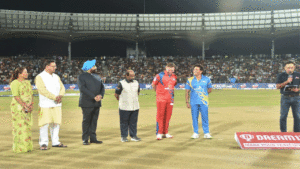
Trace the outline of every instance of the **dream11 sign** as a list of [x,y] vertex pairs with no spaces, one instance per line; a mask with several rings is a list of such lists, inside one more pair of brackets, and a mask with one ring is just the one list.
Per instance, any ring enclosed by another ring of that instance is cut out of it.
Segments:
[[300,149],[300,133],[288,132],[239,132],[235,133],[235,139],[241,148],[242,149]]

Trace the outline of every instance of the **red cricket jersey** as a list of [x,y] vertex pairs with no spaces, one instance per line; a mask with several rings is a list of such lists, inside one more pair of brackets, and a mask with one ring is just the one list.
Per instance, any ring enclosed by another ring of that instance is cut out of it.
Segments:
[[167,72],[165,71],[156,75],[152,83],[153,84],[156,86],[156,100],[159,101],[165,101],[173,103],[174,101],[174,87],[176,86],[177,82],[177,76],[174,74],[173,74],[169,76]]

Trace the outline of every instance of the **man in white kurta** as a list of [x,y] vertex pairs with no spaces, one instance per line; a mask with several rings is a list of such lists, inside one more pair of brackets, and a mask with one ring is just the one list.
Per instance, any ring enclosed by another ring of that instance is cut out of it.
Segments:
[[39,143],[42,150],[47,150],[48,144],[48,129],[50,126],[50,131],[52,143],[52,147],[66,147],[66,145],[61,144],[59,141],[59,131],[61,123],[62,116],[62,112],[61,107],[62,106],[61,99],[65,92],[65,88],[58,75],[55,74],[56,65],[54,61],[47,61],[45,64],[45,70],[38,75],[35,80],[35,83],[38,90],[39,96],[39,106],[40,108],[38,120],[38,124],[40,128],[40,136]]

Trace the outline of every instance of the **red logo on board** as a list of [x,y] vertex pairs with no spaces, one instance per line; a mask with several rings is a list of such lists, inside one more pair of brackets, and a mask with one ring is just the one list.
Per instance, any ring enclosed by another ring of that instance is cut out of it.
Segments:
[[8,85],[6,86],[5,86],[2,88],[6,91],[10,90],[10,86]]
[[259,85],[258,84],[254,84],[253,86],[252,84],[252,88],[258,88]]
[[77,86],[73,85],[70,85],[69,89],[70,88],[72,90]]

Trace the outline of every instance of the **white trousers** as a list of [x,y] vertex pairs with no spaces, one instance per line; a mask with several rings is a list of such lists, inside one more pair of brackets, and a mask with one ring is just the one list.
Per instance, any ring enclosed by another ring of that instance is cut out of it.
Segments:
[[60,125],[56,123],[49,123],[51,124],[47,124],[41,127],[40,126],[40,130],[39,145],[42,146],[44,144],[48,146],[49,139],[48,138],[48,129],[50,126],[50,131],[52,143],[52,145],[58,145],[60,144],[59,139],[59,135],[58,137],[59,133]]

